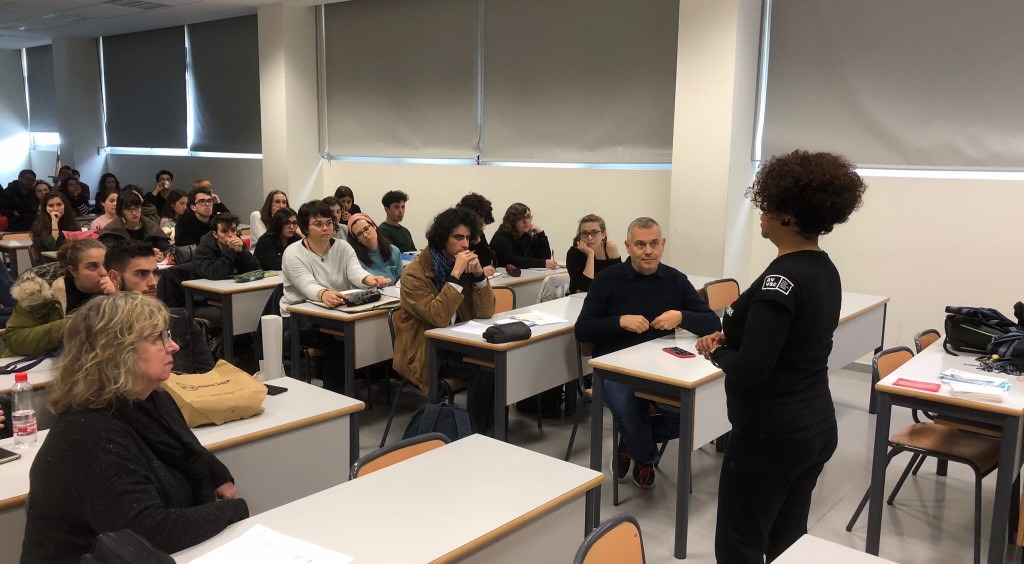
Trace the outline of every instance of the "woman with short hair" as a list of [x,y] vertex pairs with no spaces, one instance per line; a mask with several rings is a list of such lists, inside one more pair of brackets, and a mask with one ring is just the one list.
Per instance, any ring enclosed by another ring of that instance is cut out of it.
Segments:
[[50,386],[50,407],[57,417],[35,458],[30,473],[31,501],[28,506],[21,562],[30,563],[76,562],[88,552],[99,533],[131,529],[163,552],[174,553],[211,538],[232,523],[248,518],[248,505],[238,497],[230,471],[196,439],[171,396],[159,387],[171,374],[172,356],[178,348],[168,331],[169,316],[166,307],[157,300],[136,293],[124,292],[92,299],[69,318],[65,328],[64,351]]

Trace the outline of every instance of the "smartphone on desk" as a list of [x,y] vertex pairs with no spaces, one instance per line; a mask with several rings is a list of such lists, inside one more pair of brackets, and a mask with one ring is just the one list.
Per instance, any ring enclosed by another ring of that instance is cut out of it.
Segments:
[[21,454],[11,451],[6,449],[0,448],[0,464],[2,464],[16,460],[21,458]]
[[662,350],[671,355],[675,356],[679,358],[694,358],[695,354],[679,347],[667,347]]

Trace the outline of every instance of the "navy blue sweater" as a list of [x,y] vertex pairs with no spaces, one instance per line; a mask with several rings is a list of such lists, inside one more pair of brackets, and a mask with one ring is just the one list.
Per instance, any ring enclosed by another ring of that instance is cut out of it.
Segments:
[[683,313],[680,327],[699,336],[707,335],[722,328],[718,317],[699,296],[685,275],[674,268],[661,264],[653,275],[642,275],[634,270],[631,261],[627,259],[623,263],[610,266],[598,273],[590,288],[580,315],[575,325],[575,334],[578,341],[593,343],[595,356],[609,353],[670,334],[672,330],[659,330],[651,328],[641,334],[629,332],[619,326],[619,318],[623,315],[643,315],[648,321],[652,321],[666,311],[677,310]]

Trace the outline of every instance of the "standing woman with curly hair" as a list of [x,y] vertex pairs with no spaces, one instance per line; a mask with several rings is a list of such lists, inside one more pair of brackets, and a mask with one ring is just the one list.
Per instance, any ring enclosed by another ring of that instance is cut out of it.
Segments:
[[718,563],[771,562],[806,532],[811,496],[821,471],[837,447],[837,425],[826,373],[841,306],[841,278],[834,264],[819,245],[819,238],[847,219],[860,206],[865,186],[849,161],[833,154],[798,151],[770,159],[758,173],[750,192],[750,199],[761,212],[761,234],[778,248],[778,255],[726,312],[722,331],[700,338],[696,349],[724,371],[728,415],[732,428],[721,471],[715,546]]

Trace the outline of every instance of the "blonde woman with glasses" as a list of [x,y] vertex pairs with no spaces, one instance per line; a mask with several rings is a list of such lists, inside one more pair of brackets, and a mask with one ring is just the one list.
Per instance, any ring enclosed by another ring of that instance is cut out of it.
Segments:
[[78,562],[101,532],[129,529],[142,536],[162,552],[173,553],[207,540],[233,523],[249,517],[247,503],[238,497],[232,476],[224,464],[202,446],[187,425],[174,400],[159,387],[171,374],[172,356],[179,348],[168,332],[169,314],[160,301],[137,293],[123,292],[114,295],[94,297],[69,318],[64,335],[64,353],[51,386],[50,407],[57,417],[36,456],[30,472],[31,501],[28,505],[22,562]]
[[597,273],[606,267],[621,262],[621,256],[616,245],[607,238],[605,221],[599,216],[592,214],[588,214],[579,221],[577,233],[573,241],[573,245],[568,251],[566,257],[566,265],[570,278],[569,293],[587,292]]

